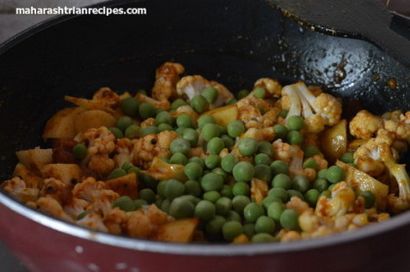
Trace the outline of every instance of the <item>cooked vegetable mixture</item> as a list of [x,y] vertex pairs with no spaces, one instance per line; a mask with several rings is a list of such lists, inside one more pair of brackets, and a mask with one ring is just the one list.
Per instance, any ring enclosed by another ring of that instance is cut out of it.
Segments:
[[386,220],[393,215],[410,209],[410,182],[404,165],[397,163],[407,150],[410,139],[410,112],[393,111],[377,116],[362,109],[350,120],[342,119],[342,105],[340,100],[315,86],[307,86],[302,82],[284,86],[274,79],[264,78],[257,80],[251,90],[240,90],[235,97],[223,84],[195,75],[182,76],[185,69],[181,64],[168,62],[156,69],[156,78],[151,97],[144,91],[119,94],[106,87],[99,89],[91,100],[68,96],[64,99],[76,106],[58,111],[46,124],[43,136],[53,147],[17,151],[18,162],[12,178],[2,183],[2,189],[28,206],[63,220],[95,230],[145,239],[175,242],[225,242],[237,244],[301,240],[343,232]]

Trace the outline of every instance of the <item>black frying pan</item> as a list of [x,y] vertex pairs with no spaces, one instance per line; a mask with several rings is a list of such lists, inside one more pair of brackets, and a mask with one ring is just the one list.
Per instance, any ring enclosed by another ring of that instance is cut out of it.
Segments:
[[[360,100],[363,106],[376,113],[397,109],[410,110],[410,68],[406,67],[369,42],[355,39],[329,36],[303,28],[261,0],[216,0],[200,1],[184,0],[162,1],[130,1],[119,0],[110,2],[110,6],[126,6],[147,7],[148,16],[91,16],[61,17],[31,29],[4,44],[0,50],[0,178],[4,179],[10,176],[16,162],[14,151],[42,144],[40,136],[46,120],[58,109],[64,106],[63,95],[88,96],[101,86],[109,86],[119,92],[151,87],[155,68],[164,61],[173,60],[183,63],[190,74],[201,74],[210,79],[218,80],[234,91],[250,86],[258,77],[269,76],[286,83],[301,79],[311,83],[319,84],[349,101]],[[225,269],[223,255],[258,255],[260,271],[269,270],[269,259],[288,271],[298,271],[299,264],[304,261],[304,271],[315,271],[318,265],[327,270],[344,271],[361,268],[386,269],[397,271],[408,271],[410,265],[402,258],[410,251],[409,213],[374,228],[370,235],[364,231],[316,241],[291,245],[280,245],[232,247],[208,249],[204,246],[195,246],[186,250],[191,254],[218,256],[215,269]],[[135,249],[151,252],[158,248],[147,242],[135,241]],[[185,250],[161,244],[161,251],[179,254]],[[175,258],[167,269],[184,263],[184,258]],[[341,255],[364,261],[357,263],[348,263]],[[321,258],[323,251],[333,264],[323,264]],[[155,262],[146,263],[140,257],[139,262],[149,268],[155,267]],[[60,251],[62,262],[72,257]],[[54,254],[40,246],[36,251]],[[101,251],[105,250],[102,240],[97,240]],[[26,217],[25,213],[13,214],[17,217]],[[388,251],[391,257],[381,260]],[[398,24],[398,28],[406,29],[406,25]],[[9,228],[2,222],[2,230]],[[58,268],[58,257],[53,264]],[[199,257],[191,262],[201,262]],[[303,254],[308,247],[309,255]],[[64,235],[75,235],[67,231]],[[366,243],[373,246],[366,249]],[[371,261],[375,255],[378,261]],[[126,247],[120,243],[117,247]],[[185,266],[181,271],[188,271]],[[375,236],[381,233],[386,236]]]

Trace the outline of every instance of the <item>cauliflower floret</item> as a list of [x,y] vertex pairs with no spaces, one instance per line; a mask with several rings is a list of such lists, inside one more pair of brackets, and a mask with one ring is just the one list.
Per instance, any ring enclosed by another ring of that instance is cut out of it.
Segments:
[[316,206],[315,213],[318,216],[323,217],[327,217],[340,216],[345,214],[353,209],[355,200],[355,194],[352,188],[345,182],[338,182],[332,190],[330,199],[325,197],[326,196],[321,196],[318,201]]
[[293,209],[296,210],[298,214],[301,214],[306,211],[310,209],[311,209],[308,204],[299,198],[299,197],[294,196],[286,203],[286,207],[289,209]]
[[71,217],[76,218],[83,212],[84,212],[89,204],[89,202],[83,199],[81,199],[73,197],[64,205],[64,211],[71,216]]
[[127,138],[122,138],[118,140],[117,139],[117,143],[115,153],[114,160],[117,166],[117,167],[121,167],[125,162],[130,162],[132,159],[131,152],[133,148],[133,144],[131,140]]
[[134,164],[141,167],[145,169],[150,166],[150,165],[155,156],[156,157],[164,158],[168,157],[170,153],[169,148],[171,143],[174,139],[178,137],[177,133],[173,131],[164,131],[157,134],[153,134],[147,135],[139,139],[133,140],[134,146],[132,154]]
[[285,86],[282,90],[282,96],[284,97],[288,96],[289,100],[283,98],[282,105],[286,107],[290,104],[287,119],[291,116],[303,116],[305,120],[305,125],[308,132],[318,133],[324,129],[325,125],[331,126],[337,124],[340,119],[342,111],[342,107],[340,102],[336,98],[331,95],[326,93],[321,93],[316,98],[302,81],[295,84]]
[[218,92],[218,96],[215,102],[210,105],[210,109],[224,105],[228,101],[234,97],[232,93],[223,85],[215,81],[209,81],[203,77],[199,75],[189,75],[191,76],[186,76],[182,78],[177,84],[177,93],[181,96],[186,95],[190,101],[194,96],[195,96],[200,94],[205,88],[209,87],[213,87]]
[[103,220],[104,224],[107,228],[109,233],[116,234],[121,234],[122,232],[122,226],[127,223],[128,218],[127,213],[118,208],[114,208],[109,211],[105,216]]
[[388,113],[387,113],[383,115],[383,128],[392,133],[394,133],[396,139],[403,140],[409,142],[410,142],[410,112],[402,113],[400,112],[402,111],[396,111]]
[[97,129],[95,128],[91,128],[84,132],[83,135],[83,139],[87,141],[88,141],[88,152],[90,155],[101,154],[109,154],[115,150],[115,137],[110,130],[105,127],[101,127]]
[[94,213],[87,213],[84,217],[76,222],[78,225],[86,227],[97,231],[108,232],[108,230],[106,226],[104,225],[102,217],[98,214]]
[[294,147],[287,143],[285,143],[280,139],[279,139],[272,143],[274,155],[274,159],[279,160],[285,161],[285,162],[289,163],[291,159],[293,154],[290,150]]
[[87,99],[74,97],[70,96],[65,96],[65,100],[78,106],[88,109],[102,110],[107,112],[114,113],[116,108],[119,104],[120,98],[117,93],[116,93],[107,87],[102,87],[96,92],[91,100]]
[[109,174],[113,171],[115,167],[115,163],[113,159],[112,159],[106,154],[102,155],[99,154],[92,156],[91,157],[88,163],[88,168],[96,174],[101,177],[107,176]]
[[357,138],[362,139],[370,139],[383,125],[382,118],[379,117],[372,114],[366,110],[360,110],[351,121],[349,125],[350,131],[351,134]]
[[38,197],[39,193],[39,189],[35,188],[27,188],[25,182],[22,178],[18,177],[13,177],[12,179],[4,181],[5,182],[1,185],[4,191],[8,193],[19,200],[25,203],[31,201],[36,201]]
[[45,196],[47,197],[40,197],[37,201],[36,203],[39,210],[46,213],[58,218],[71,222],[73,221],[71,217],[64,211],[60,203],[55,199],[49,196]]
[[168,98],[173,98],[177,97],[176,86],[177,83],[180,79],[180,75],[184,73],[184,68],[181,64],[177,63],[170,62],[166,62],[156,69],[156,78],[154,86],[152,90],[152,97],[157,100],[162,101],[166,101],[170,99]]
[[44,183],[39,195],[44,196],[51,197],[55,199],[61,203],[65,203],[67,200],[70,194],[70,189],[67,185],[67,184],[55,178],[48,178],[44,180]]
[[88,177],[81,182],[76,184],[73,189],[72,192],[74,198],[77,198],[85,200],[91,203],[94,199],[94,194],[97,192],[102,190],[106,188],[106,187],[105,183],[101,181],[97,181],[92,177]]
[[250,95],[242,99],[237,102],[238,111],[239,115],[238,114],[238,119],[243,121],[247,129],[248,128],[258,128],[262,127],[263,123],[263,115],[271,109],[271,105],[266,101],[262,99],[259,99],[252,95]]
[[270,95],[277,98],[278,97],[280,97],[281,93],[282,86],[281,85],[278,81],[270,78],[260,78],[255,82],[254,87],[261,87],[265,89]]
[[261,120],[262,124],[262,127],[267,128],[267,127],[271,127],[277,123],[278,118],[281,111],[280,108],[276,107],[274,107],[272,108],[264,114],[263,115]]

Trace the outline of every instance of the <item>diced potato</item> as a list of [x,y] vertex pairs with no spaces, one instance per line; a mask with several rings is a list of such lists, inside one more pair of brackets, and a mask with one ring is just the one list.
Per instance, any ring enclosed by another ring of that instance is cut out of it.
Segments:
[[347,148],[347,124],[346,120],[341,120],[338,124],[324,131],[321,137],[321,149],[325,156],[332,161],[335,161],[339,158],[346,152]]
[[184,219],[171,222],[160,226],[157,233],[154,238],[156,240],[170,242],[188,243],[188,242],[192,241],[193,235],[198,224],[198,219],[194,218]]
[[37,148],[26,150],[24,150],[16,152],[16,154],[20,162],[25,165],[29,169],[38,171],[41,170],[44,165],[52,163],[52,156],[53,152],[52,149],[42,149],[38,147],[35,147]]
[[55,114],[47,121],[43,134],[43,139],[54,139],[73,138],[77,133],[74,126],[74,120],[77,115],[78,114],[84,111],[84,109],[79,107],[75,108],[66,108],[59,111]]
[[88,110],[78,114],[74,119],[74,126],[77,133],[79,132],[83,132],[91,128],[98,128],[103,126],[108,127],[112,127],[115,123],[115,119],[111,114],[101,110]]
[[217,123],[224,126],[228,125],[231,121],[237,120],[238,116],[238,110],[237,106],[233,104],[234,105],[229,105],[222,107],[217,108],[213,110],[206,112],[205,115],[209,115],[214,117]]
[[106,183],[107,187],[112,190],[116,192],[120,195],[126,195],[131,197],[132,198],[136,198],[138,194],[138,189],[137,191],[138,183],[138,179],[136,174],[135,173],[131,173],[114,179],[107,180]]
[[249,128],[245,133],[241,135],[241,138],[252,138],[259,141],[271,141],[274,139],[275,133],[273,127],[268,127],[266,128]]
[[385,207],[386,199],[389,191],[389,187],[367,174],[347,164],[340,161],[337,161],[336,165],[340,167],[345,170],[346,174],[346,179],[345,177],[346,182],[356,190],[363,191],[369,191],[373,193],[376,199],[376,203],[378,208],[382,209]]
[[41,170],[41,172],[44,178],[52,177],[60,180],[66,184],[68,185],[72,185],[72,181],[80,181],[82,174],[81,168],[76,164],[68,164],[58,163],[56,164],[48,164],[44,166]]
[[146,174],[151,176],[158,180],[176,179],[179,180],[186,180],[186,177],[184,173],[184,166],[179,164],[169,164],[157,157],[155,157],[152,162],[151,166],[150,167],[147,171],[145,171]]
[[253,178],[251,182],[251,198],[258,204],[260,204],[267,194],[269,189],[266,181],[261,180],[254,178]]
[[28,188],[39,188],[41,187],[43,182],[42,178],[38,176],[31,171],[24,165],[22,163],[18,163],[15,168],[13,175],[14,176],[18,176],[22,178],[25,182],[25,183]]

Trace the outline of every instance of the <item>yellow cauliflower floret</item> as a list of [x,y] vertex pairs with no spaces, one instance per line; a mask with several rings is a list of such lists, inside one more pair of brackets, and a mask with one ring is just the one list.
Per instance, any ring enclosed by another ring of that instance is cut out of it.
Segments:
[[40,197],[37,201],[36,203],[39,210],[55,217],[71,222],[72,218],[64,211],[60,203],[55,199],[51,197],[47,196],[43,197]]
[[410,112],[403,113],[400,111],[396,111],[388,113],[387,113],[383,115],[383,125],[386,130],[394,134],[396,139],[403,140],[410,142]]
[[247,129],[248,128],[259,128],[263,126],[263,114],[267,113],[271,109],[271,105],[267,101],[257,98],[252,95],[250,95],[242,99],[237,102],[238,111],[239,115],[238,114],[238,119],[243,121]]
[[114,151],[115,147],[115,137],[110,130],[105,127],[101,127],[99,128],[93,128],[89,129],[83,133],[82,139],[88,141],[88,151],[89,155],[102,154],[109,154]]
[[115,167],[115,161],[112,159],[106,154],[99,154],[91,156],[87,166],[93,172],[99,176],[102,177],[109,175],[114,169]]
[[330,198],[326,198],[325,196],[321,196],[318,201],[315,210],[315,214],[322,217],[328,217],[344,215],[353,208],[355,200],[355,194],[352,188],[345,182],[339,182],[333,187]]
[[76,222],[78,225],[98,231],[107,232],[108,232],[108,230],[106,226],[104,224],[103,219],[99,214],[95,213],[87,213],[84,217]]
[[383,125],[382,118],[379,117],[372,114],[366,110],[360,110],[351,121],[349,125],[351,135],[355,136],[356,138],[363,139],[370,139]]
[[177,97],[176,86],[177,83],[180,79],[180,75],[184,73],[184,68],[181,64],[177,63],[170,62],[166,62],[156,69],[156,78],[152,92],[152,97],[157,100],[162,101],[166,101],[170,99],[168,98],[173,98]]
[[1,185],[3,190],[19,200],[23,202],[36,201],[39,195],[39,189],[35,188],[28,188],[25,182],[22,178],[18,177],[13,177],[12,179],[4,181],[5,182]]
[[282,86],[281,85],[278,81],[270,78],[260,78],[255,82],[254,87],[261,87],[265,89],[271,96],[276,97],[280,97],[281,93]]

